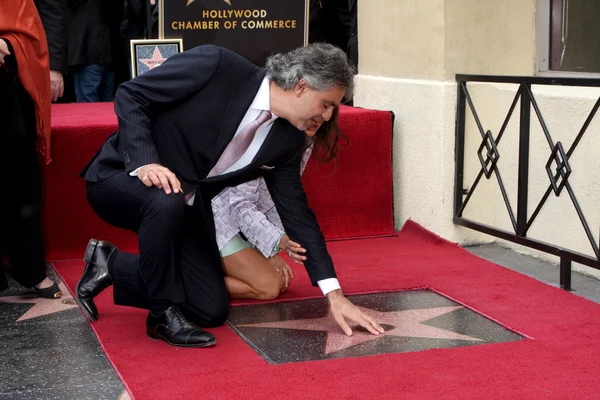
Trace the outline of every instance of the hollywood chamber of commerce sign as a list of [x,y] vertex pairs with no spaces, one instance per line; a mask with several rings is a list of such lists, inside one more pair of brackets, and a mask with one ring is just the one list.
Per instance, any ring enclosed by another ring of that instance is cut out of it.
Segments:
[[159,37],[168,39],[182,38],[185,50],[203,44],[214,44],[225,47],[242,55],[261,67],[270,54],[289,50],[306,44],[308,40],[308,0],[163,0],[160,5],[159,20]]

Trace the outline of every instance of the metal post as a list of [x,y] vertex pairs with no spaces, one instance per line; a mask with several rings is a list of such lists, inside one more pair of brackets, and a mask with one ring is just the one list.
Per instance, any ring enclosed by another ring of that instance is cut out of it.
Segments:
[[520,98],[520,125],[519,148],[518,190],[517,209],[517,236],[526,237],[527,227],[528,185],[529,158],[530,136],[530,119],[531,101],[528,89],[532,85],[521,85],[520,88],[521,93]]
[[146,16],[147,20],[146,25],[147,23],[146,30],[146,38],[149,39],[153,39],[152,34],[152,6],[150,0],[145,0],[146,6]]
[[564,256],[561,256],[560,267],[560,285],[564,290],[571,291],[571,278],[572,264],[570,259]]
[[457,83],[457,103],[456,122],[455,145],[455,189],[454,212],[454,217],[460,217],[459,212],[463,203],[464,195],[463,191],[464,155],[465,133],[465,127],[466,97],[463,91],[463,82],[459,81]]

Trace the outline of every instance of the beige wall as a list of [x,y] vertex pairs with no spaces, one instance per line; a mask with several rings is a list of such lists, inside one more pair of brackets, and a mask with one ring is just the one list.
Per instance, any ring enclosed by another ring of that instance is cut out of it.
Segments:
[[536,25],[535,21],[536,9],[536,0],[445,0],[445,79],[452,80],[457,73],[496,75],[535,75],[536,55]]
[[361,0],[358,10],[359,32],[360,73],[365,75],[438,80],[454,80],[454,73],[532,75],[535,71],[536,0]]
[[360,0],[358,7],[359,54],[360,60],[359,70],[361,74],[391,77],[410,77],[428,79],[442,79],[444,72],[444,0]]

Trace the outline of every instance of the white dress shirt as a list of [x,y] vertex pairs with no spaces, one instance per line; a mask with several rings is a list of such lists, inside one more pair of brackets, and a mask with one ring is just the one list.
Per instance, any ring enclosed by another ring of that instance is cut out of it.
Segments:
[[[273,113],[271,119],[261,125],[258,129],[250,145],[246,151],[237,161],[219,175],[224,175],[241,169],[249,165],[257,154],[264,142],[274,122],[279,117]],[[258,117],[261,111],[265,110],[270,111],[270,80],[265,77],[254,99],[238,127],[234,136],[238,135],[243,128]],[[317,282],[317,283],[324,295],[335,290],[341,289],[338,279],[334,278],[329,278]],[[188,201],[188,205],[193,205],[195,195]],[[139,168],[129,174],[132,176],[136,176]]]

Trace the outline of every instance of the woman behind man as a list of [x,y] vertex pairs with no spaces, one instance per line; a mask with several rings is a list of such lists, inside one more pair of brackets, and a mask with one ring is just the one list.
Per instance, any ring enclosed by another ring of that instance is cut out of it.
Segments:
[[[212,203],[218,247],[223,261],[226,285],[232,298],[267,300],[274,299],[287,289],[293,276],[292,270],[282,258],[278,255],[278,251],[285,251],[292,260],[300,264],[307,258],[302,255],[306,250],[298,243],[291,240],[285,233],[263,177],[225,190],[213,199]],[[340,134],[337,124],[338,109],[336,107],[330,120],[324,122],[315,130],[307,132],[307,145],[302,157],[301,174],[314,150],[322,161],[332,161],[338,152],[338,141]],[[247,239],[242,238],[242,233]]]
[[[14,272],[14,279],[25,288],[34,287],[40,297],[59,298],[62,294],[58,286],[46,276],[43,240],[41,228],[41,179],[36,148],[45,156],[45,161],[49,163],[51,95],[48,47],[43,27],[33,0],[1,0],[0,8],[0,169],[3,173],[3,190],[0,200],[0,253],[7,255]],[[5,289],[7,285],[6,277],[0,270],[0,290]]]

